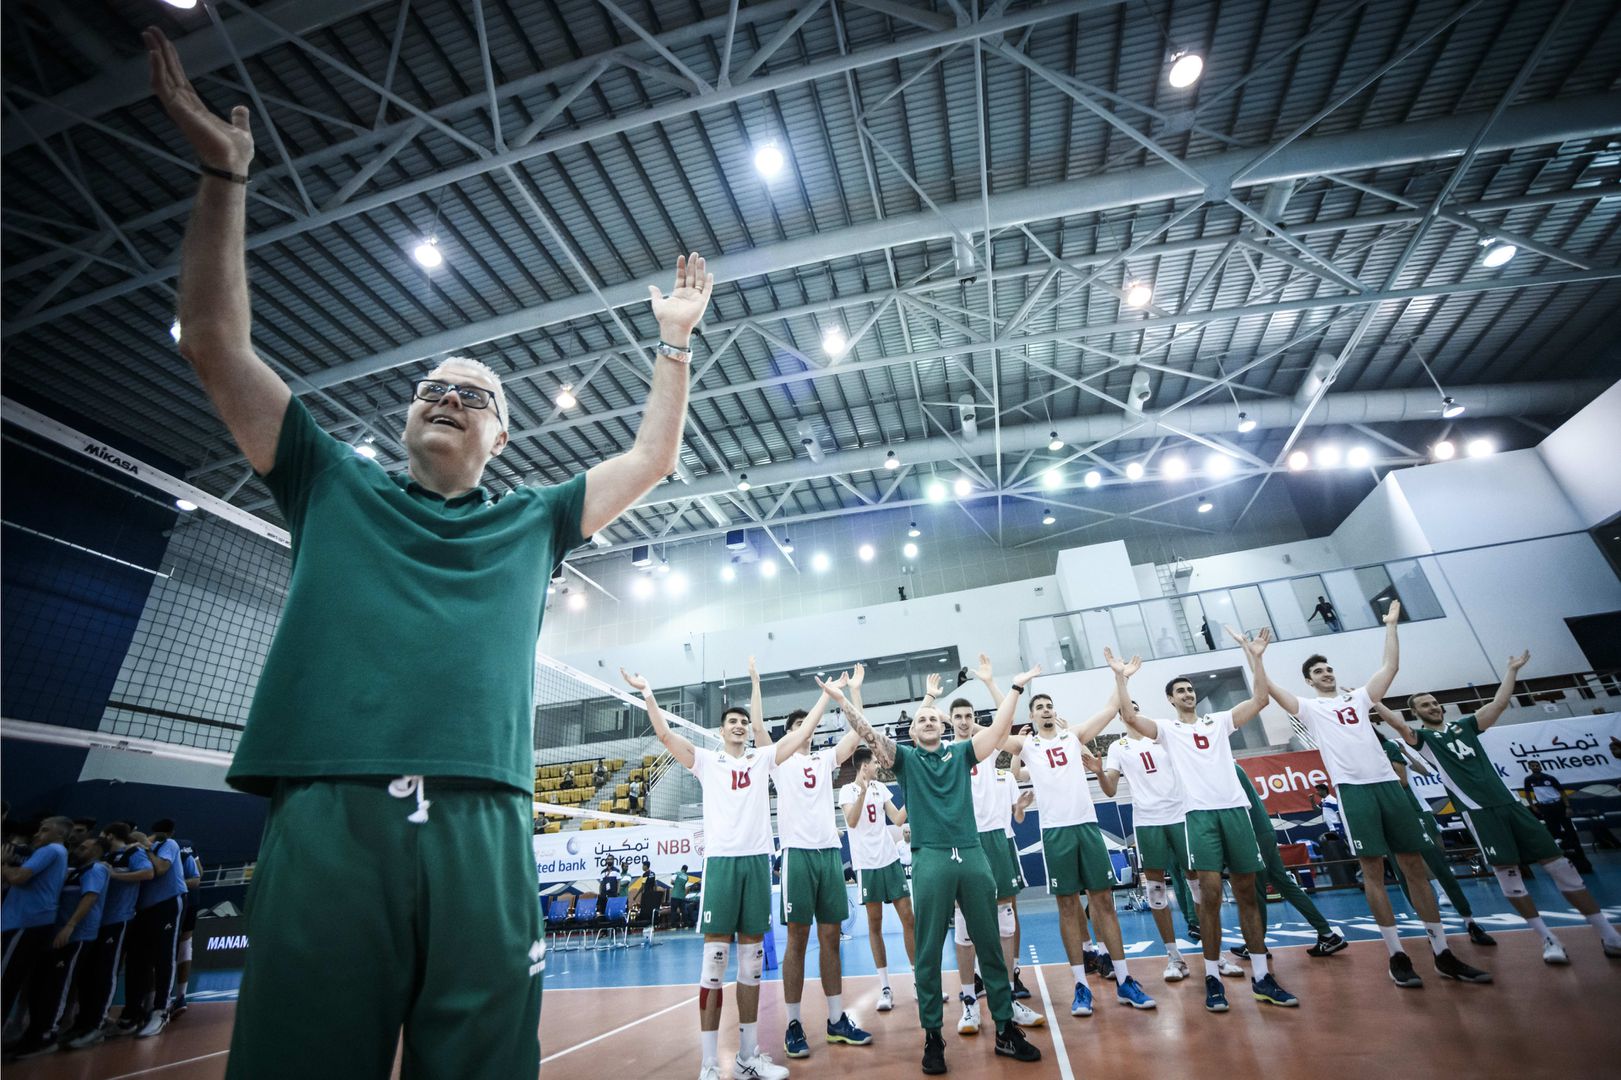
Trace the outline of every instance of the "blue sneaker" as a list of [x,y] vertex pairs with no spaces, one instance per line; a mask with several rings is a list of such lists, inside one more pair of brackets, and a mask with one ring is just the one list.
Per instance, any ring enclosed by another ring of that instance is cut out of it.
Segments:
[[826,1028],[826,1042],[831,1043],[841,1043],[849,1045],[862,1046],[872,1043],[872,1035],[856,1026],[851,1020],[848,1013],[844,1013],[837,1022],[829,1021]]
[[1117,984],[1117,1000],[1122,1004],[1141,1010],[1149,1010],[1157,1008],[1156,1002],[1145,993],[1136,979],[1129,976]]
[[809,1056],[809,1046],[801,1022],[797,1020],[791,1020],[788,1025],[784,1043],[785,1054],[789,1059],[805,1058]]
[[1270,972],[1262,978],[1252,980],[1253,995],[1257,1000],[1277,1006],[1286,1007],[1296,1007],[1299,1003],[1296,996],[1282,988]]
[[1226,1012],[1229,1008],[1223,985],[1218,977],[1206,975],[1206,998],[1205,1007],[1208,1012]]
[[1075,983],[1075,992],[1072,1004],[1071,1015],[1076,1017],[1093,1015],[1093,995],[1084,981]]

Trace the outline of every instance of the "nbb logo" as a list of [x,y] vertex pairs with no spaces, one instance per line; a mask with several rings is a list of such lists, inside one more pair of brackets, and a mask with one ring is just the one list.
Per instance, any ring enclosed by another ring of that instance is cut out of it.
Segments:
[[686,836],[676,839],[658,841],[656,850],[658,855],[682,855],[691,853],[693,849],[692,839]]

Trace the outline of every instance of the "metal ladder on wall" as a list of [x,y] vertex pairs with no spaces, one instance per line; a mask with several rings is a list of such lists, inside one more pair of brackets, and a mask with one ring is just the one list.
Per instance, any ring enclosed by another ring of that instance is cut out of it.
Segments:
[[1183,606],[1180,601],[1182,595],[1177,585],[1177,577],[1186,577],[1189,568],[1183,560],[1178,559],[1175,564],[1156,563],[1155,568],[1162,595],[1171,602],[1173,617],[1185,654],[1192,655],[1199,651],[1195,634],[1188,623]]

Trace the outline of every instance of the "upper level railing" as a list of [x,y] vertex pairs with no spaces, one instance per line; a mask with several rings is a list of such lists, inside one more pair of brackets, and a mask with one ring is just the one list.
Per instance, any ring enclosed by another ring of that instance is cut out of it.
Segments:
[[1025,667],[1039,662],[1046,671],[1074,671],[1106,666],[1101,652],[1106,645],[1125,655],[1154,659],[1194,655],[1231,646],[1223,640],[1223,624],[1250,632],[1269,627],[1275,640],[1297,639],[1377,626],[1392,599],[1402,601],[1402,622],[1442,618],[1445,613],[1418,559],[1406,559],[1273,579],[1247,584],[1020,620],[1020,647]]

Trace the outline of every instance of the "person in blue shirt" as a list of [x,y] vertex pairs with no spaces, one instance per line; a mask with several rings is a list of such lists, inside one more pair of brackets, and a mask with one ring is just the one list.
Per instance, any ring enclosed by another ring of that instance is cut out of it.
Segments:
[[125,1005],[116,1031],[146,1039],[161,1033],[168,1021],[186,888],[179,846],[172,836],[175,822],[166,819],[155,822],[144,845],[154,876],[140,884],[136,913],[129,928]]
[[186,997],[191,969],[193,937],[198,917],[198,902],[202,869],[200,860],[191,841],[178,839],[181,857],[183,877],[187,890],[183,897],[184,904],[180,938],[177,954],[176,990],[170,1016],[172,1020],[187,1011]]
[[63,1045],[69,1049],[82,1049],[98,1045],[106,1036],[104,1025],[116,988],[118,967],[123,955],[127,929],[135,914],[141,883],[154,877],[153,866],[145,851],[131,840],[136,835],[128,823],[114,822],[104,827],[101,837],[107,852],[106,865],[109,878],[98,931],[81,956],[78,983],[78,1015],[75,1027],[63,1037]]
[[53,938],[58,897],[67,873],[67,853],[64,841],[73,826],[70,818],[53,816],[43,820],[33,838],[32,852],[20,866],[13,866],[13,848],[8,844],[4,851],[3,881],[9,888],[0,911],[0,938],[3,942],[3,962],[0,966],[0,985],[3,989],[3,1015],[9,1016],[39,960],[49,949]]
[[59,1048],[55,1037],[85,946],[97,938],[108,884],[108,868],[102,860],[107,847],[100,837],[84,836],[69,855],[69,867],[59,894],[51,950],[36,966],[29,990],[29,1025],[20,1043],[12,1051],[13,1060],[26,1060],[54,1052]]

